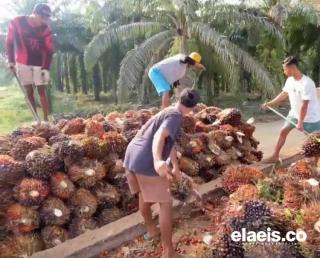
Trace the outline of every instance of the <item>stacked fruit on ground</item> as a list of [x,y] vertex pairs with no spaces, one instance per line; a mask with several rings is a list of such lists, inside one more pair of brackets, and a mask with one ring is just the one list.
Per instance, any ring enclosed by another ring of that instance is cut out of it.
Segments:
[[[123,160],[126,148],[138,131],[151,117],[160,111],[155,108],[147,110],[129,111],[123,113],[113,112],[107,115],[95,114],[85,118],[77,117],[57,120],[55,124],[46,123],[28,128],[17,129],[11,135],[0,138],[0,205],[2,212],[0,216],[0,248],[12,247],[13,255],[22,253],[21,245],[12,244],[13,242],[30,241],[43,241],[45,248],[53,247],[88,230],[103,226],[137,210],[138,204],[137,196],[132,196],[126,182]],[[257,151],[258,142],[253,138],[254,126],[242,121],[240,112],[236,109],[221,110],[215,107],[209,107],[202,104],[197,106],[195,114],[184,118],[178,146],[178,156],[181,169],[197,183],[211,180],[218,175],[222,168],[232,163],[252,163],[261,159],[261,152]],[[190,180],[184,180],[181,185],[173,185],[173,195],[182,200],[186,199],[191,188]]]

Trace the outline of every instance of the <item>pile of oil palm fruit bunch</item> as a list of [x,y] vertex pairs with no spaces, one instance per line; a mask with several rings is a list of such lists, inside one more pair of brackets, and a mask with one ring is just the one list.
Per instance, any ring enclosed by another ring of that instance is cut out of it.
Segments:
[[[137,110],[133,110],[123,113],[113,112],[106,115],[99,113],[76,117],[69,115],[57,120],[53,123],[45,123],[17,129],[9,135],[0,137],[0,253],[8,257],[29,254],[44,249],[53,247],[85,232],[106,225],[138,210],[138,197],[131,195],[126,180],[123,160],[126,148],[141,127],[153,116],[160,111],[156,108]],[[250,164],[262,159],[262,153],[257,150],[258,142],[253,136],[255,128],[251,123],[243,122],[240,111],[236,109],[220,109],[199,104],[192,115],[185,117],[178,144],[178,157],[181,169],[185,173],[197,183],[207,182],[218,176],[222,169],[230,164]],[[186,191],[190,190],[190,180],[183,180],[186,186],[172,186],[173,195],[177,198],[186,199]]]
[[[271,174],[267,176],[261,171],[251,166],[242,165],[234,166],[230,166],[223,172],[222,181],[223,188],[229,195],[228,199],[221,209],[221,217],[216,229],[212,234],[214,238],[211,244],[206,257],[277,257],[320,257],[320,189],[319,185],[320,179],[320,170],[314,158],[303,157],[286,168],[279,168],[274,170]],[[307,235],[306,241],[300,242],[296,240],[292,242],[286,241],[276,244],[259,243],[254,241],[250,243],[244,241],[235,242],[231,237],[232,232],[237,231],[241,232],[244,227],[247,232],[269,232],[278,231],[282,240],[288,231],[300,232],[304,231]]]

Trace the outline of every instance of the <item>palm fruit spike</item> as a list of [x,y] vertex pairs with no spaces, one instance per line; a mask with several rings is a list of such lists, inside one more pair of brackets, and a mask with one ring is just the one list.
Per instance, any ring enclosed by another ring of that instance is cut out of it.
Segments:
[[229,108],[221,111],[218,115],[219,120],[221,125],[228,124],[232,126],[238,126],[241,122],[241,114],[240,110],[233,108]]
[[67,122],[65,126],[63,127],[62,132],[63,133],[68,135],[77,134],[83,133],[85,128],[84,120],[81,118],[76,118]]
[[122,211],[118,208],[114,207],[115,208],[109,208],[102,210],[100,214],[99,213],[98,222],[100,227],[102,227],[104,225],[108,224],[117,220],[123,217],[124,215]]
[[101,138],[105,132],[103,125],[103,123],[94,120],[90,120],[86,122],[85,129],[85,134],[88,136],[93,136],[99,138]]
[[42,239],[46,247],[47,248],[51,248],[56,246],[66,241],[69,237],[68,233],[64,228],[57,226],[47,226],[42,229],[41,234]]
[[69,179],[67,175],[61,172],[56,172],[58,173],[53,174],[50,179],[50,185],[52,193],[56,196],[62,199],[69,199],[74,191],[75,191],[75,187],[71,180]]
[[26,234],[14,236],[10,236],[5,240],[1,243],[0,241],[0,251],[1,257],[30,257],[35,253],[40,251],[44,249],[43,243],[38,235],[34,233],[29,233],[31,234]]
[[58,171],[63,168],[63,161],[54,153],[53,149],[49,148],[40,148],[42,149],[35,150],[31,152],[26,156],[26,160],[27,170],[28,174],[35,178],[40,179],[48,179],[51,175],[53,172]]
[[103,135],[104,144],[106,144],[106,148],[110,150],[110,152],[114,152],[121,156],[123,156],[127,146],[128,142],[120,133],[114,132],[108,132]]
[[195,133],[196,120],[193,116],[189,115],[185,116],[184,115],[182,123],[182,127],[184,131],[184,132],[192,134]]
[[90,218],[78,218],[76,217],[72,219],[70,224],[69,227],[69,232],[72,238],[80,235],[84,233],[89,230],[93,230],[97,228],[97,223],[94,219]]
[[251,200],[258,199],[259,195],[257,187],[251,184],[246,184],[248,185],[243,185],[239,187],[237,191],[230,195],[230,200],[233,202],[238,203],[242,203]]
[[84,151],[81,145],[82,144],[77,141],[72,140],[68,141],[65,141],[54,144],[53,147],[55,151],[55,152],[59,157],[65,161],[65,163],[67,166],[71,164],[75,161],[81,159],[84,155]]
[[22,180],[20,184],[15,187],[15,196],[18,201],[22,204],[28,206],[35,206],[40,205],[43,201],[48,195],[49,193],[49,189],[45,182],[35,179],[30,179],[26,178]]
[[13,232],[17,234],[22,233],[26,233],[31,232],[39,227],[39,223],[40,221],[38,212],[35,209],[27,207],[21,205],[16,203],[7,208],[6,213],[8,226]]
[[10,150],[11,150],[13,144],[9,136],[0,136],[0,155],[5,155],[10,154]]
[[47,225],[63,225],[68,222],[70,215],[70,209],[59,199],[55,197],[50,197],[42,203],[42,205],[40,209],[40,215],[43,222]]
[[189,176],[197,176],[199,174],[200,168],[199,163],[189,158],[185,157],[182,156],[179,160],[179,168],[185,173]]
[[309,135],[302,147],[303,153],[305,157],[316,157],[320,156],[320,133],[314,133],[310,135]]
[[54,136],[51,137],[48,142],[49,142],[50,145],[52,145],[59,142],[67,141],[71,140],[71,137],[67,135],[61,133],[59,134],[58,134]]
[[32,136],[33,137],[28,137],[19,139],[16,144],[15,143],[11,151],[11,156],[15,158],[17,160],[24,160],[28,153],[32,151],[42,147],[45,145],[46,141],[45,139],[40,137]]
[[6,184],[16,184],[24,175],[25,168],[25,164],[21,162],[15,160],[11,157],[7,155],[0,155],[0,182],[6,182]]
[[83,187],[91,187],[95,185],[95,184],[106,176],[106,172],[104,167],[102,163],[101,163],[96,160],[86,159],[86,158],[70,166],[68,170],[68,175],[71,181]]
[[313,173],[313,169],[310,163],[305,159],[302,159],[292,164],[291,165],[288,170],[292,175],[302,179],[307,179],[311,178]]
[[320,211],[320,204],[317,202],[312,202],[312,203],[304,205],[302,207],[301,212],[302,210],[303,220],[303,225],[308,228],[314,228],[315,223],[320,219],[320,215],[319,217]]
[[54,125],[48,122],[42,122],[41,124],[33,125],[33,133],[36,137],[37,136],[44,138],[48,141],[50,138],[60,133],[59,128]]
[[264,177],[264,173],[259,170],[253,167],[240,165],[241,166],[231,166],[226,169],[223,174],[223,185],[224,189],[231,193],[235,192],[241,185],[243,185],[257,182],[259,179],[263,179]]
[[89,191],[85,189],[81,188],[79,188],[72,196],[70,202],[71,200],[71,204],[73,207],[73,211],[77,217],[89,218],[90,217],[95,213],[98,205],[97,200],[97,198]]
[[100,142],[98,138],[96,137],[90,136],[92,137],[87,137],[82,140],[81,141],[82,146],[86,157],[94,159],[100,158],[102,156],[101,153]]
[[302,203],[303,202],[302,197],[299,193],[300,189],[300,185],[297,183],[288,181],[284,183],[283,188],[284,194],[284,198],[283,203],[286,208],[297,209],[298,209],[301,207]]
[[102,205],[107,208],[111,208],[115,206],[119,203],[121,198],[121,194],[119,193],[115,187],[107,183],[103,182],[98,182],[93,189],[93,191],[98,200],[98,202],[101,206]]
[[229,227],[227,225],[223,224],[220,228],[216,235],[216,236],[212,245],[212,254],[208,257],[223,258],[230,258],[237,257],[241,258],[244,257],[244,249],[240,240],[240,242],[236,242],[232,241],[231,236],[231,231]]

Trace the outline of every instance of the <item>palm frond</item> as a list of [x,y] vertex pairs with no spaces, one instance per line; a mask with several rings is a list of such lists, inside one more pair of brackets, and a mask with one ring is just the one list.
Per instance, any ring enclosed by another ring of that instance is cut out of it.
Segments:
[[94,37],[85,49],[84,54],[85,65],[87,70],[91,70],[98,61],[98,60],[110,46],[120,41],[125,41],[129,39],[138,37],[149,33],[152,34],[158,32],[161,28],[160,23],[150,22],[139,22],[135,23],[124,25],[118,27],[114,27],[113,25],[109,26],[104,30],[100,31],[100,33]]
[[157,52],[162,45],[168,41],[172,41],[172,37],[174,36],[175,32],[171,30],[167,30],[159,33],[153,36],[147,40],[142,43],[141,45],[134,49],[130,50],[122,61],[119,74],[118,86],[124,88],[133,90],[138,89],[141,82],[141,78],[143,74],[145,69],[153,55]]
[[245,51],[236,45],[231,42],[224,36],[215,31],[214,29],[207,25],[199,23],[193,23],[193,31],[202,43],[213,48],[214,48],[215,52],[219,55],[224,62],[229,62],[234,65],[238,64],[239,65],[249,72],[250,72],[260,81],[261,85],[265,87],[265,91],[269,94],[274,94],[276,88],[273,81],[271,74],[258,62]]
[[266,15],[258,9],[252,8],[246,8],[240,5],[217,5],[212,11],[211,15],[214,20],[231,22],[241,24],[239,23],[244,23],[248,25],[253,25],[261,30],[264,30],[277,37],[280,41],[284,43],[284,37],[281,29],[270,17]]

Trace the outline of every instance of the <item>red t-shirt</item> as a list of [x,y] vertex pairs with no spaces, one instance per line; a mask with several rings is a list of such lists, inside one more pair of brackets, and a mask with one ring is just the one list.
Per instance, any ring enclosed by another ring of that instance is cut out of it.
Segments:
[[28,21],[27,16],[19,16],[12,20],[9,25],[7,37],[6,42],[6,50],[9,62],[13,63],[17,62],[22,64],[34,66],[40,66],[44,69],[49,69],[52,60],[53,52],[53,43],[52,34],[51,30],[48,25],[43,25],[39,27],[34,27],[30,25]]

